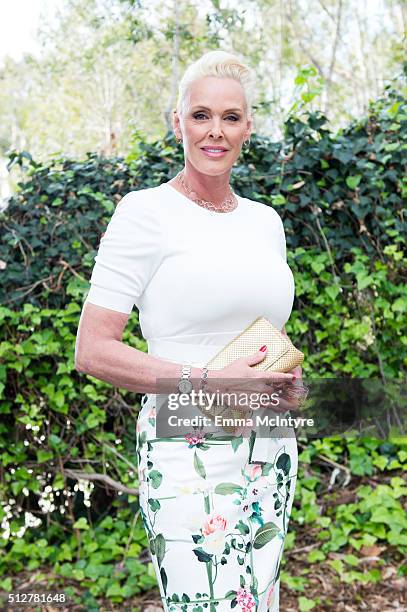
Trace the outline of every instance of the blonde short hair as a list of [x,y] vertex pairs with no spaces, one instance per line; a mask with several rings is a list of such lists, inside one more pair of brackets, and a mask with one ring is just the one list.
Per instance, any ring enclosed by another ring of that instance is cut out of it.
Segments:
[[251,117],[252,111],[252,103],[253,75],[251,69],[241,61],[241,59],[235,55],[221,50],[215,50],[206,53],[187,68],[179,84],[177,104],[177,110],[178,114],[182,114],[185,110],[185,101],[186,95],[191,84],[196,80],[205,76],[213,76],[221,78],[232,78],[240,82],[244,90],[247,108],[247,115]]

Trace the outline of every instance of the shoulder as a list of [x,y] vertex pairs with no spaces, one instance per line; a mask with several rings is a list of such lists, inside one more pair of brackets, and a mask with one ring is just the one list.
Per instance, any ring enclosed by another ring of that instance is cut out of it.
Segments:
[[162,199],[159,195],[159,187],[154,187],[127,192],[117,203],[109,223],[110,233],[115,232],[119,235],[125,237],[131,240],[136,236],[144,235],[151,240],[160,240],[162,231],[163,231],[161,218],[162,204]]
[[159,207],[159,205],[162,200],[159,196],[161,185],[160,186],[131,191],[125,194],[117,204],[115,210],[115,212],[121,211],[131,213],[138,214],[149,211],[151,212]]
[[131,232],[138,230],[151,230],[156,226],[154,230],[156,232],[161,223],[160,219],[162,215],[163,198],[160,195],[160,187],[153,187],[127,192],[121,199],[116,206],[112,216],[112,222],[121,227],[124,231]]
[[256,215],[261,219],[267,223],[271,222],[278,225],[282,223],[282,219],[280,215],[275,208],[272,207],[272,206],[256,200],[240,197],[246,204],[247,210]]

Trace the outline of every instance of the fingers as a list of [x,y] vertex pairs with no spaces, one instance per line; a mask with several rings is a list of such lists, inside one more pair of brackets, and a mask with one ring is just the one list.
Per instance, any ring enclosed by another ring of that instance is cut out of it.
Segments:
[[265,357],[267,353],[267,347],[268,346],[264,345],[258,348],[260,349],[255,353],[247,357],[243,358],[243,360],[247,365],[251,366],[256,365],[256,364],[261,362]]
[[285,383],[271,386],[267,382],[265,386],[267,390],[260,395],[260,399],[261,407],[286,411],[287,410],[301,410],[308,395],[309,388],[303,385],[296,385],[296,383]]
[[281,380],[282,381],[290,381],[297,377],[296,376],[293,372],[294,371],[288,372],[281,372],[269,371],[267,370],[261,374],[262,377],[270,379],[270,381],[274,381],[273,380],[277,381]]
[[259,409],[268,409],[273,411],[277,413],[285,412],[289,410],[298,410],[299,408],[298,403],[288,400],[282,397],[277,397],[279,398],[274,398],[270,401],[262,400],[259,401]]
[[[249,356],[241,359],[248,365],[252,366],[257,364],[264,360],[267,354],[267,345],[263,345],[257,352]],[[290,380],[300,376],[298,369],[301,366],[298,366],[289,372],[272,372],[267,375],[274,377],[278,377],[285,378]]]
[[279,403],[278,407],[279,411],[283,412],[288,411],[298,411],[300,408],[299,404],[295,399],[291,399],[289,400],[283,397],[279,398]]
[[290,369],[290,373],[294,374],[297,379],[302,378],[302,369],[301,365],[299,365],[297,366],[291,370]]
[[271,393],[267,390],[263,392],[255,392],[249,393],[241,392],[229,397],[226,405],[228,409],[233,410],[237,413],[241,412],[242,416],[250,416],[251,411],[262,409],[269,409],[279,413],[291,410],[300,410],[300,403],[296,397],[292,397],[285,393]]

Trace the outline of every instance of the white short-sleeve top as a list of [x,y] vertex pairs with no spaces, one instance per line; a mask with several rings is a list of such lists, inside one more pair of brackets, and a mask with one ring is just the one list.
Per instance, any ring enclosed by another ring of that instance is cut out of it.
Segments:
[[213,334],[228,332],[232,335],[241,331],[258,316],[265,316],[280,330],[286,322],[292,310],[295,288],[293,275],[286,261],[286,243],[282,221],[276,210],[264,204],[238,196],[238,206],[230,213],[220,213],[203,208],[184,196],[166,182],[157,187],[128,192],[118,203],[100,243],[90,281],[90,289],[85,301],[123,313],[130,313],[134,305],[138,308],[141,330],[145,339],[201,338]]

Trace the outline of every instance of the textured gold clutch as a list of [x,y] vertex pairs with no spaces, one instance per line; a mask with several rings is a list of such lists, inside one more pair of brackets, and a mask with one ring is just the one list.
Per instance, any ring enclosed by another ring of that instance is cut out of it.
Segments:
[[264,360],[252,367],[258,370],[270,370],[280,372],[287,372],[301,364],[304,358],[304,354],[295,347],[292,342],[277,329],[269,320],[261,316],[255,320],[237,336],[233,339],[206,364],[209,370],[215,370],[220,369],[228,365],[238,358],[242,357],[246,357],[258,351],[263,344],[267,345],[267,354]]
[[[277,329],[267,318],[261,316],[256,319],[237,336],[233,339],[206,364],[208,370],[219,370],[241,357],[246,357],[258,351],[262,345],[267,345],[267,353],[265,358],[259,363],[250,367],[260,371],[270,370],[278,372],[288,372],[303,362],[304,354],[295,347],[292,342]],[[214,405],[211,409],[202,411],[210,417],[221,416],[222,428],[229,433],[235,433],[237,429],[234,425],[223,424],[223,422],[227,423],[226,419],[247,418],[248,414],[247,409],[236,407],[229,407]]]

